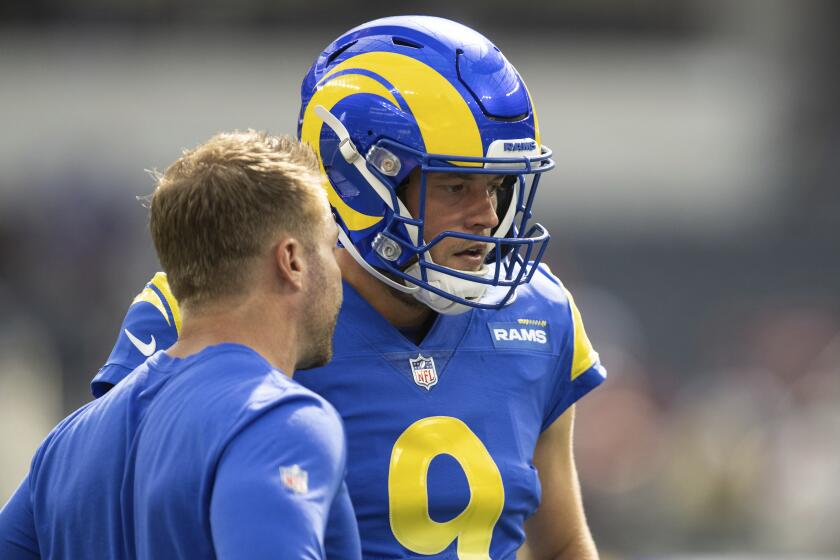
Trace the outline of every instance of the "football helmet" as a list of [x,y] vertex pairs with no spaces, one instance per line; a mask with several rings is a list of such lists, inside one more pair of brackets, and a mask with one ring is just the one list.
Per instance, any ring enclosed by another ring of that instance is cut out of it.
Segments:
[[[545,250],[550,235],[539,223],[528,224],[540,175],[554,167],[551,151],[541,144],[535,110],[527,88],[516,70],[490,41],[465,25],[437,17],[404,16],[379,19],[357,27],[340,36],[321,53],[302,82],[298,135],[317,152],[325,188],[340,230],[339,241],[362,267],[385,284],[413,296],[439,313],[457,314],[471,307],[497,309],[513,301],[517,286],[529,282]],[[445,172],[503,175],[505,187],[497,202],[498,224],[488,236],[447,230],[429,240],[424,237],[426,175]],[[483,242],[491,249],[480,271],[464,271],[439,265],[432,260],[430,249],[447,237]],[[421,171],[419,215],[411,215],[397,193],[400,186],[418,167]]]

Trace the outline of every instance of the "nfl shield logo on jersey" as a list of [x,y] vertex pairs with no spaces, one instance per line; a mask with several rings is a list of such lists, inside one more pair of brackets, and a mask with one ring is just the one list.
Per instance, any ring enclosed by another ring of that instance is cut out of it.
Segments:
[[300,494],[308,493],[308,474],[306,470],[301,469],[299,465],[295,464],[289,467],[281,466],[280,469],[281,480],[284,486],[295,493]]
[[409,359],[413,375],[414,380],[416,384],[428,390],[439,381],[436,372],[434,360],[431,357],[427,358],[419,354],[416,359]]

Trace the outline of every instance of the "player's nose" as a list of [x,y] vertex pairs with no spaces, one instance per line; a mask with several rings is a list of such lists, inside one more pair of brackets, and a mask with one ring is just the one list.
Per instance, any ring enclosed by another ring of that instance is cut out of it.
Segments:
[[491,192],[491,190],[482,185],[477,188],[471,189],[467,212],[465,217],[467,221],[466,226],[470,231],[481,232],[485,230],[492,229],[498,225],[499,221],[496,211],[496,195]]

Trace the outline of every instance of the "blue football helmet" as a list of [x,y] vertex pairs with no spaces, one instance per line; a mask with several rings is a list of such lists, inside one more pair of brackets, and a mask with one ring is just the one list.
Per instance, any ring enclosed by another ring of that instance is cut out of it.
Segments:
[[[550,234],[539,224],[528,225],[540,175],[554,167],[550,150],[541,145],[535,109],[523,80],[495,45],[474,30],[450,20],[421,16],[382,18],[356,27],[339,37],[322,52],[302,82],[298,135],[318,153],[324,185],[340,230],[339,241],[368,272],[392,288],[410,294],[439,313],[461,313],[470,307],[497,309],[512,301],[518,285],[529,282],[545,251]],[[498,225],[488,236],[446,230],[428,241],[424,236],[426,174],[444,172],[503,175],[507,187],[497,203]],[[457,270],[434,263],[429,250],[447,236],[485,243],[491,249],[480,271]],[[419,215],[412,216],[398,196],[398,188],[417,167],[421,170]]]

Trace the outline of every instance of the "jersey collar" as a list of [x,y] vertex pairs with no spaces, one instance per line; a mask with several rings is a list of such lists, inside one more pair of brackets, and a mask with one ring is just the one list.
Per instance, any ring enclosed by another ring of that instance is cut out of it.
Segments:
[[347,281],[343,279],[343,302],[338,322],[356,335],[366,340],[378,350],[383,352],[454,349],[465,335],[475,313],[473,309],[458,315],[445,315],[439,314],[425,337],[419,345],[408,339],[363,298]]

